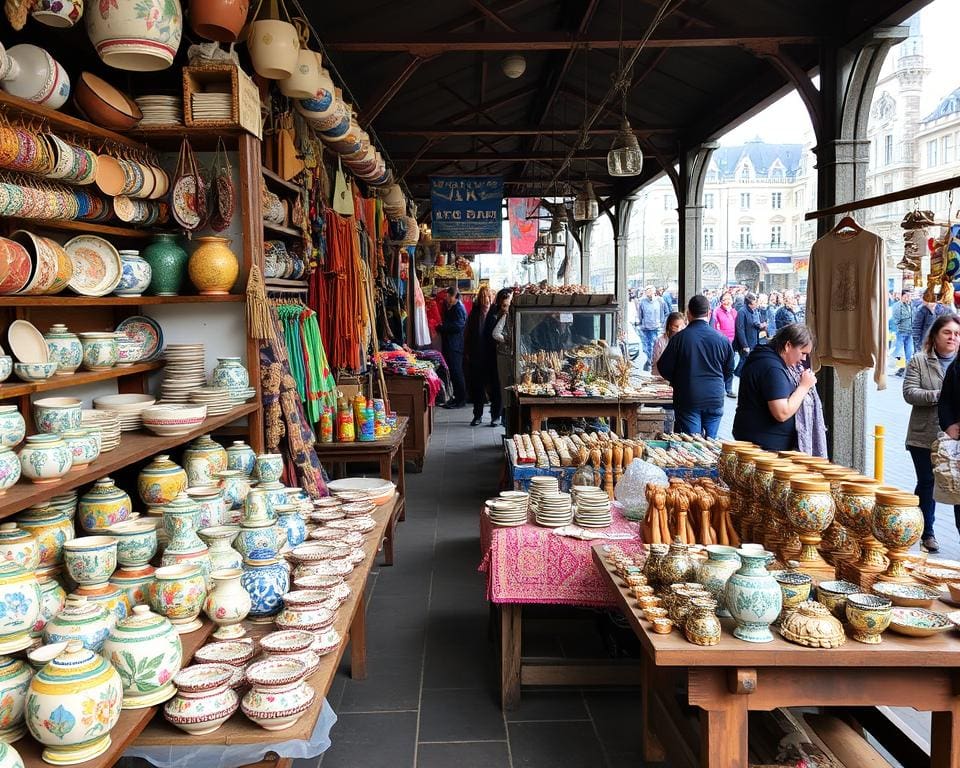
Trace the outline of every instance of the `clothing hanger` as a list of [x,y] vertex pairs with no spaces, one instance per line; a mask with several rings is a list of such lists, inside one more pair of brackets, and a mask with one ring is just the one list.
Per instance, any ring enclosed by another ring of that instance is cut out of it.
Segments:
[[853,235],[847,235],[852,236],[864,231],[863,228],[851,215],[847,214],[841,218],[835,226],[831,229],[831,234],[841,235],[846,230],[853,230]]

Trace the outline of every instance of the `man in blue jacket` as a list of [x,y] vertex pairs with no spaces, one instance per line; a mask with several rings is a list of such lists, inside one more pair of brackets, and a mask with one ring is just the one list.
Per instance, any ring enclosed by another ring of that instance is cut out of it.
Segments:
[[761,313],[757,306],[757,297],[751,293],[745,295],[743,307],[738,313],[735,322],[734,348],[740,357],[733,375],[739,376],[747,356],[759,343],[761,333],[766,327],[766,319],[761,317]]
[[455,287],[447,290],[445,309],[442,322],[436,329],[442,338],[442,353],[449,370],[453,391],[453,397],[441,406],[447,408],[462,408],[466,403],[466,390],[463,370],[464,336],[466,321],[466,312],[460,299],[460,293]]
[[708,326],[709,302],[703,295],[695,295],[689,301],[687,311],[689,325],[671,338],[658,362],[658,369],[661,375],[668,380],[673,388],[676,431],[691,434],[701,434],[711,438],[716,437],[723,411],[725,392],[725,381],[732,376],[734,364],[733,349],[727,338]]
[[914,309],[912,329],[913,345],[915,350],[921,350],[928,333],[936,318],[942,315],[954,312],[952,308],[939,302],[930,302],[923,301]]

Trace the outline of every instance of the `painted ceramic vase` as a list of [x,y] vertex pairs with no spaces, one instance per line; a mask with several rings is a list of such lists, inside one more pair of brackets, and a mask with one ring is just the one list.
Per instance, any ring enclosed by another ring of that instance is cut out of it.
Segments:
[[706,547],[708,558],[695,567],[696,580],[706,588],[717,602],[717,608],[716,615],[729,618],[730,614],[725,605],[725,589],[727,581],[732,574],[739,570],[741,564],[739,556],[735,548],[722,545],[710,545]]
[[242,522],[256,524],[275,521],[276,517],[273,505],[270,501],[268,490],[260,487],[254,487],[248,492],[243,504]]
[[82,401],[76,398],[63,397],[42,398],[33,402],[34,425],[39,433],[62,433],[80,428]]
[[642,573],[647,578],[649,586],[660,587],[659,574],[660,563],[669,551],[669,545],[663,544],[649,544],[647,547],[647,557],[644,563]]
[[268,512],[272,519],[276,519],[276,511],[278,507],[288,504],[288,500],[285,486],[281,482],[277,481],[265,482],[260,482],[257,488],[266,493],[266,503]]
[[242,570],[241,584],[251,598],[250,620],[259,623],[269,623],[281,608],[282,598],[289,590],[290,579],[288,570],[277,559],[271,551],[255,550],[245,557]]
[[[20,755],[14,747],[6,743],[0,742],[0,768],[24,768],[24,763]],[[24,727],[23,733],[27,732]]]
[[78,336],[70,331],[65,324],[53,324],[44,336],[48,349],[48,361],[58,363],[56,375],[69,375],[74,373],[80,366],[82,362],[82,345]]
[[247,668],[247,680],[252,686],[241,701],[241,709],[246,716],[265,729],[279,731],[290,727],[314,704],[315,692],[304,680],[306,668],[302,662],[293,659],[273,658],[256,662]]
[[872,514],[872,530],[874,537],[887,547],[889,566],[881,576],[884,581],[912,581],[904,566],[908,550],[919,540],[923,530],[923,517],[919,505],[919,499],[916,495],[895,491],[877,490],[876,501]]
[[197,535],[200,519],[200,506],[185,493],[180,493],[177,498],[163,507],[163,523],[169,539],[161,559],[163,566],[171,566],[177,564],[191,564],[199,567],[204,577],[208,579],[212,568],[207,547]]
[[84,597],[68,597],[62,610],[48,621],[42,632],[43,643],[47,644],[77,640],[85,647],[94,651],[99,651],[116,621],[116,615],[106,610],[103,606],[90,602]]
[[21,568],[28,571],[33,571],[40,565],[40,549],[38,540],[34,535],[21,528],[14,522],[0,523],[0,562],[13,562]]
[[251,557],[254,552],[270,552],[273,557],[279,552],[284,542],[284,535],[278,525],[270,520],[262,522],[242,522],[239,533],[234,541],[233,546],[244,558]]
[[326,606],[329,594],[321,590],[303,589],[297,589],[289,592],[283,596],[284,607],[276,617],[275,622],[278,628],[282,630],[290,629],[317,632],[326,628],[332,624],[336,617],[336,611]]
[[123,591],[131,607],[149,604],[148,589],[154,579],[153,575],[156,569],[151,565],[147,564],[137,567],[126,567],[117,569],[110,579],[110,583]]
[[94,603],[106,609],[113,619],[111,626],[117,621],[127,618],[132,608],[125,591],[113,584],[106,583],[94,586],[78,586],[73,592],[68,595],[68,599],[72,597],[85,597],[89,603]]
[[240,527],[232,526],[219,526],[202,529],[198,531],[198,535],[207,545],[212,569],[211,576],[218,570],[237,569],[242,568],[242,555],[231,546],[240,532]]
[[237,390],[249,388],[249,375],[239,357],[220,357],[212,373],[212,385],[216,387]]
[[226,449],[228,457],[227,468],[230,470],[237,470],[248,476],[252,475],[255,467],[255,459],[256,455],[252,448],[243,441],[235,441]]
[[186,494],[199,505],[199,529],[222,525],[229,521],[226,518],[226,507],[222,491],[218,485],[187,488]]
[[59,109],[66,101],[70,93],[70,79],[63,67],[45,50],[32,44],[18,44],[6,51],[5,57],[7,64],[0,78],[0,87],[10,94],[52,109]]
[[106,584],[116,568],[117,562],[117,538],[110,536],[98,536],[79,537],[64,544],[64,558],[68,574],[75,583],[82,586]]
[[798,533],[803,546],[798,559],[802,563],[819,563],[823,561],[818,551],[822,533],[832,522],[835,512],[834,504],[829,482],[809,475],[797,475],[790,480],[791,491],[787,512],[788,522]]
[[735,476],[735,469],[737,457],[735,452],[737,448],[752,447],[750,443],[743,441],[732,440],[721,442],[721,452],[718,458],[718,472],[720,479],[729,486],[732,486]]
[[171,66],[180,44],[183,25],[182,11],[179,0],[142,0],[142,2],[93,5],[85,15],[87,33],[99,56],[104,63],[117,69],[138,72],[149,72],[165,69]]
[[837,507],[837,513],[845,527],[854,533],[861,545],[861,557],[855,566],[859,571],[878,573],[886,569],[883,546],[873,535],[872,524],[872,515],[876,500],[876,484],[872,482],[864,482],[859,480],[842,482]]
[[32,638],[41,638],[43,630],[47,623],[63,609],[66,599],[66,592],[57,580],[51,578],[40,580],[40,612],[30,633]]
[[117,366],[122,367],[131,366],[140,361],[143,352],[141,344],[138,340],[134,339],[119,333],[117,340],[118,359]]
[[22,473],[21,461],[11,448],[4,446],[0,446],[0,496],[4,495],[9,488],[15,485],[20,478]]
[[668,552],[661,562],[659,572],[661,585],[665,586],[671,584],[677,583],[692,582],[695,574],[694,564],[689,554],[689,546],[676,541],[670,545]]
[[116,366],[118,361],[118,355],[117,334],[110,332],[88,332],[79,334],[83,351],[82,366],[89,371],[107,370]]
[[226,722],[239,706],[238,695],[229,687],[234,674],[234,668],[227,664],[211,663],[193,665],[182,670],[174,677],[174,684],[177,690],[176,696],[164,705],[163,713],[166,720],[191,735],[200,735],[213,732]]
[[238,259],[229,247],[230,239],[216,236],[197,237],[196,241],[200,244],[188,260],[188,272],[190,279],[200,295],[225,295],[230,293],[239,273]]
[[[240,508],[250,490],[250,484],[248,476],[241,470],[229,469],[215,474],[215,479],[222,492],[227,511]],[[229,462],[229,448],[228,450],[228,464]]]
[[170,502],[188,488],[188,480],[186,471],[170,459],[170,455],[162,454],[157,456],[141,470],[138,476],[138,493],[143,503],[150,507],[161,506]]
[[20,567],[14,562],[0,563],[0,617],[2,621],[0,628],[0,653],[9,653],[28,647],[30,643],[30,632],[39,615],[40,605],[40,588],[35,574]]
[[132,512],[132,502],[130,496],[116,485],[112,478],[105,477],[96,481],[94,485],[80,497],[78,505],[78,521],[84,530],[91,533],[104,533],[111,526],[129,519]]
[[243,637],[246,633],[241,623],[248,615],[252,607],[252,600],[241,582],[242,570],[238,568],[215,570],[210,576],[215,587],[207,596],[204,605],[204,613],[219,627],[213,634],[218,639],[225,640]]
[[283,470],[283,457],[279,454],[261,454],[256,456],[255,465],[255,475],[261,483],[269,483],[278,482],[282,476]]
[[118,296],[139,297],[146,291],[150,284],[152,275],[152,269],[149,263],[141,257],[138,250],[120,250],[119,254],[121,259],[122,269],[121,279],[114,292]]
[[111,744],[109,733],[120,717],[122,698],[122,683],[118,672],[99,654],[86,648],[78,641],[68,642],[66,650],[46,665],[31,681],[26,701],[26,719],[31,735],[45,747],[42,756],[45,761],[61,765],[87,761],[105,752]]
[[87,429],[78,429],[62,432],[61,436],[70,448],[73,462],[72,471],[85,468],[99,457],[101,443],[96,434]]
[[188,256],[185,250],[179,245],[177,236],[170,234],[157,234],[141,253],[141,257],[151,266],[151,277],[149,292],[154,295],[163,296],[177,296],[183,283]]
[[138,519],[118,523],[109,527],[107,533],[117,539],[117,563],[126,567],[137,567],[147,564],[157,552],[158,545],[156,520]]
[[15,741],[26,734],[25,719],[25,710],[26,698],[33,671],[27,663],[21,660],[5,656],[0,656],[0,739],[4,742]]
[[687,614],[683,627],[684,635],[689,642],[702,646],[718,645],[721,635],[721,625],[715,613],[716,602],[711,599],[696,599],[690,600],[690,609]]
[[158,568],[154,574],[154,580],[149,589],[150,604],[154,611],[169,619],[179,634],[186,634],[202,627],[202,622],[198,619],[206,594],[206,581],[199,567],[187,564],[179,564]]
[[133,610],[132,615],[117,624],[111,631],[103,647],[103,654],[119,673],[123,687],[123,709],[137,709],[157,705],[170,699],[176,692],[172,682],[173,678],[182,666],[182,644],[178,633],[167,619],[150,611],[147,605],[138,605]]
[[765,567],[771,557],[770,553],[741,549],[737,550],[742,563],[739,570],[728,579],[725,591],[725,601],[727,609],[736,621],[736,627],[733,632],[738,639],[756,643],[769,642],[774,638],[768,627],[779,617],[782,606],[782,593],[779,585]]
[[285,532],[287,546],[294,547],[304,542],[307,534],[305,522],[296,507],[292,505],[281,505],[276,508],[277,516],[277,523],[281,531]]
[[227,468],[227,454],[224,448],[207,434],[199,437],[195,440],[184,450],[183,459],[190,487],[216,485],[216,474]]
[[70,471],[72,464],[72,452],[65,442],[56,434],[38,434],[27,437],[25,444],[18,453],[22,475],[28,478],[31,482],[39,484],[56,482]]
[[22,442],[26,434],[25,420],[15,405],[2,405],[0,408],[0,446],[10,448],[14,448]]
[[44,567],[56,565],[63,562],[63,546],[65,542],[75,538],[74,526],[69,513],[62,510],[42,505],[21,512],[16,519],[18,526],[36,537],[40,548],[40,566]]
[[845,617],[852,631],[850,636],[856,641],[867,644],[878,644],[882,642],[881,634],[889,627],[892,617],[892,602],[887,598],[872,594],[856,593],[847,596],[845,606]]

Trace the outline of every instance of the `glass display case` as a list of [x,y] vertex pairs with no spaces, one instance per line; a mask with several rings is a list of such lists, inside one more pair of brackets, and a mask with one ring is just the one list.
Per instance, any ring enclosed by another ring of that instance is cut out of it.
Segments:
[[591,360],[599,356],[603,348],[602,343],[617,351],[616,335],[618,306],[614,303],[601,306],[564,306],[513,305],[514,319],[514,373],[516,381],[522,381],[523,373],[533,364],[542,364],[547,358],[558,364],[580,359],[589,366]]

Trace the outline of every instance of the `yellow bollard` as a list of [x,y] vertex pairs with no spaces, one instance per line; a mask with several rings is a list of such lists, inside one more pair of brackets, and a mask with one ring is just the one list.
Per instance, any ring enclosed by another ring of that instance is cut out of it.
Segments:
[[885,427],[882,425],[875,425],[874,430],[875,451],[874,454],[874,477],[877,481],[882,482],[884,473],[884,443]]

